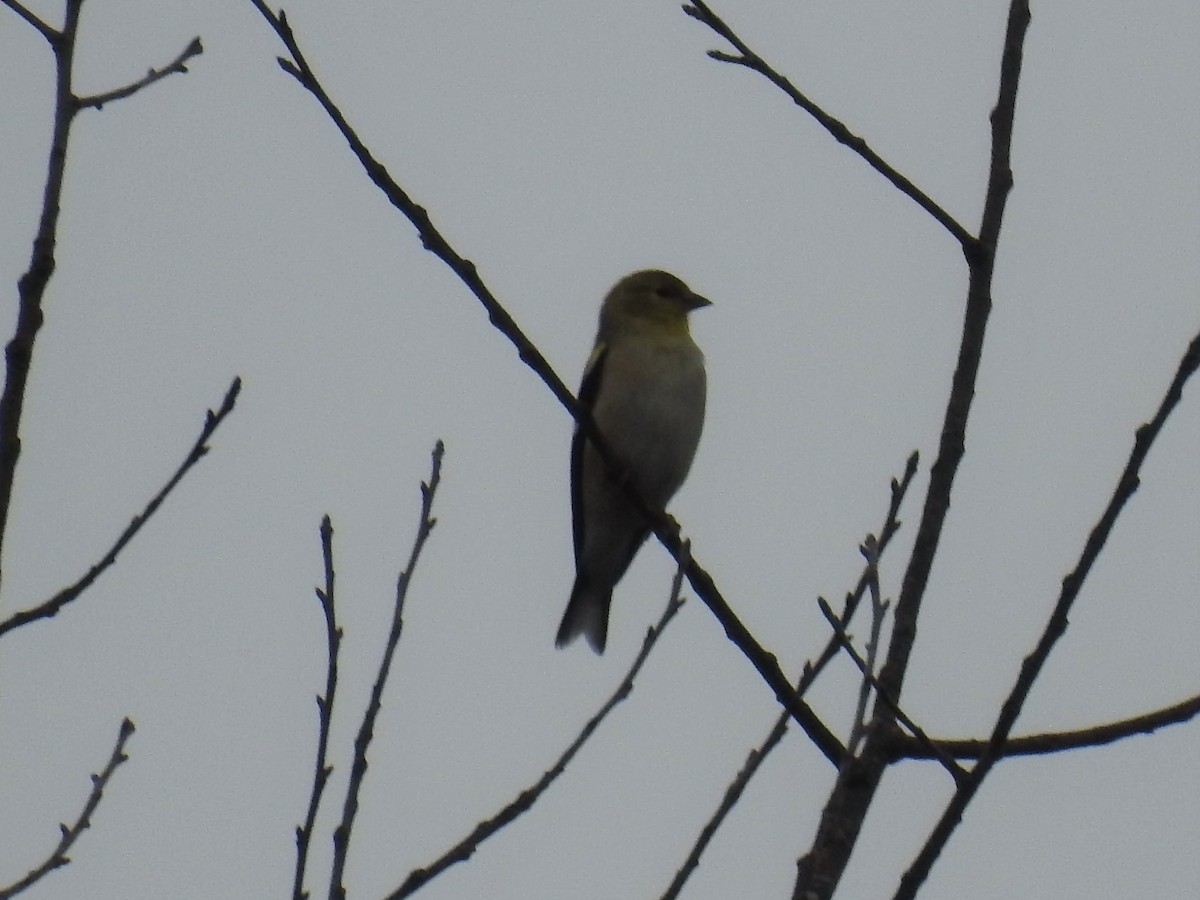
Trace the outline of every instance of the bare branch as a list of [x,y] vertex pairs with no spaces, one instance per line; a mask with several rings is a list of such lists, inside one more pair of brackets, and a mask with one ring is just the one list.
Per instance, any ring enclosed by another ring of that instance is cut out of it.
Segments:
[[17,464],[21,451],[20,426],[29,374],[32,365],[37,336],[44,321],[43,303],[46,290],[56,265],[55,249],[71,124],[82,106],[95,105],[129,94],[173,71],[185,71],[183,62],[202,51],[198,37],[162,74],[152,71],[143,81],[109,94],[78,100],[73,94],[73,65],[82,0],[67,0],[62,32],[54,31],[15,0],[3,1],[46,37],[54,54],[56,71],[54,116],[41,212],[28,268],[18,281],[19,304],[16,328],[5,349],[6,377],[0,400],[0,551],[5,538]]
[[887,705],[897,720],[907,728],[916,743],[932,758],[941,763],[957,783],[969,775],[955,761],[952,755],[932,740],[925,731],[908,716],[893,699],[883,692],[877,678],[873,675],[870,658],[865,659],[858,653],[834,612],[823,598],[818,598],[819,606],[845,651],[863,675],[863,683],[875,691],[883,703]]
[[17,14],[36,30],[53,46],[60,34],[38,17],[17,0],[0,0]]
[[[869,534],[859,548],[867,562],[865,570],[871,603],[871,635],[867,645],[867,657],[859,667],[863,677],[860,686],[858,702],[847,747],[850,754],[856,753],[865,734],[866,726],[866,710],[875,675],[879,641],[888,605],[881,597],[878,570],[879,553],[877,540],[873,534]],[[833,628],[841,643],[857,664],[859,660],[844,629],[824,598],[818,597],[819,607]]]
[[[479,277],[475,264],[458,254],[436,228],[423,208],[412,200],[373,156],[324,89],[302,53],[284,13],[273,14],[262,0],[250,0],[273,28],[291,55],[291,60],[280,58],[280,65],[316,98],[347,141],[366,173],[396,208],[415,226],[424,247],[444,262],[481,302],[494,326],[516,347],[519,357],[538,375],[579,424],[612,472],[623,472],[627,469],[608,445],[590,417],[542,355]],[[776,696],[830,762],[837,766],[846,754],[840,742],[808,706],[795,695],[775,656],[763,648],[735,615],[710,576],[693,558],[689,561],[686,576],[694,591],[715,615],[729,637],[753,665]],[[639,495],[631,480],[625,479],[622,485],[649,522],[657,538],[678,562],[681,551],[677,524],[661,510],[651,509]]]
[[684,13],[705,25],[731,44],[737,51],[737,55],[714,50],[706,54],[712,59],[741,66],[756,71],[785,93],[795,104],[809,114],[836,140],[856,153],[900,191],[912,199],[946,229],[966,251],[973,247],[978,240],[931,198],[872,149],[863,138],[855,134],[840,121],[823,110],[754,52],[703,0],[692,0],[682,6]]
[[[914,450],[907,459],[904,473],[898,482],[894,477],[891,482],[891,498],[878,543],[878,552],[881,556],[902,524],[897,515],[919,466],[919,453]],[[869,578],[869,566],[864,565],[855,589],[847,594],[839,620],[843,628],[848,626],[868,588]],[[817,661],[809,666],[811,674],[801,681],[802,687],[799,692],[803,694],[807,688],[838,653],[841,643],[835,634],[829,640]]]
[[203,53],[201,38],[195,37],[176,59],[160,70],[150,69],[144,77],[125,86],[101,93],[76,98],[75,104],[78,109],[90,108],[101,109],[107,103],[126,98],[172,74],[188,72],[187,61]]
[[326,629],[327,663],[327,677],[325,693],[316,697],[319,719],[318,744],[314,769],[314,778],[304,825],[296,828],[297,858],[293,889],[293,900],[304,900],[309,896],[303,887],[308,854],[316,818],[323,792],[333,768],[326,760],[338,673],[338,661],[342,629],[336,625],[334,592],[335,578],[332,543],[333,529],[330,517],[325,515],[320,528],[325,580],[323,589],[318,588],[315,592],[323,611]]
[[[657,624],[649,628],[640,650],[627,673],[609,698],[592,717],[555,763],[535,784],[524,790],[512,801],[492,817],[479,823],[465,838],[429,865],[413,870],[399,888],[387,896],[386,900],[400,900],[411,895],[451,866],[469,859],[482,843],[521,815],[526,813],[563,771],[614,708],[628,697],[633,688],[635,679],[661,634],[684,603],[680,595],[684,566],[679,564],[674,578],[670,598]],[[690,544],[685,541],[683,548],[684,560],[690,551]]]
[[218,427],[233,410],[241,387],[241,378],[234,378],[217,412],[209,410],[201,433],[177,470],[141,512],[133,518],[105,555],[78,580],[38,606],[19,612],[0,622],[0,637],[16,628],[37,620],[53,617],[66,605],[75,600],[113,564],[121,552],[155,513],[192,467],[210,451],[207,442]]
[[1036,647],[1024,660],[1013,688],[1002,706],[987,747],[967,780],[960,785],[920,852],[902,878],[894,900],[906,900],[915,896],[983,781],[1003,754],[1004,746],[1028,695],[1056,643],[1066,630],[1070,611],[1092,567],[1102,551],[1121,512],[1140,484],[1140,469],[1169,416],[1181,398],[1184,385],[1200,366],[1200,336],[1199,332],[1191,342],[1153,419],[1136,430],[1134,445],[1125,468],[1101,517],[1090,533],[1074,570],[1064,578],[1059,597]]
[[[1200,694],[1181,702],[1127,719],[1075,731],[1048,733],[1011,738],[1005,742],[1000,752],[1001,758],[1059,753],[1066,751],[1104,746],[1133,736],[1152,733],[1161,728],[1186,722],[1200,715]],[[935,739],[936,746],[957,759],[980,759],[989,748],[991,740]],[[928,759],[930,754],[927,748],[908,736],[901,736],[893,746],[894,759]]]
[[[0,550],[5,539],[17,464],[21,451],[20,425],[29,373],[32,365],[37,336],[44,321],[43,302],[45,292],[56,265],[54,254],[71,123],[76,110],[72,103],[72,69],[81,0],[67,0],[63,29],[50,40],[56,63],[55,105],[42,207],[28,268],[18,281],[19,304],[15,330],[5,349],[6,377],[0,400]],[[0,552],[0,567],[4,556]]]
[[[667,890],[662,896],[662,900],[673,900],[678,897],[691,873],[698,867],[701,856],[728,814],[736,804],[763,762],[781,741],[786,732],[790,714],[785,710],[780,713],[767,736],[758,746],[750,751],[743,766],[727,788],[721,802],[703,827],[687,858],[681,866]],[[907,460],[905,471],[901,480],[892,479],[890,504],[880,533],[878,552],[882,554],[900,527],[899,509],[917,471],[919,456],[915,450]],[[816,663],[806,663],[795,693],[802,697],[839,650],[840,644],[835,634],[829,641]],[[838,621],[844,628],[849,622],[867,586],[868,573],[865,565],[854,591],[847,593],[845,606]]]
[[445,447],[440,439],[432,452],[431,478],[421,485],[422,503],[419,523],[406,568],[398,577],[392,622],[387,642],[372,690],[370,700],[355,741],[355,750],[340,824],[335,828],[333,836],[334,852],[331,873],[329,895],[332,900],[345,900],[343,878],[354,822],[358,807],[358,798],[368,765],[367,752],[373,738],[374,726],[382,705],[382,695],[402,630],[404,605],[415,568],[426,541],[436,524],[436,520],[432,515],[432,506],[440,480],[441,466]]
[[115,746],[108,762],[101,773],[92,775],[92,789],[81,813],[73,825],[60,824],[61,837],[57,846],[42,864],[31,871],[19,881],[7,887],[0,888],[0,900],[6,900],[20,893],[37,882],[52,871],[70,863],[68,852],[83,831],[90,827],[91,819],[101,800],[104,791],[118,766],[129,758],[124,752],[125,745],[135,730],[134,722],[127,718],[122,721]]
[[[992,133],[991,160],[978,242],[962,244],[970,273],[958,358],[944,417],[937,458],[932,467],[922,516],[895,610],[895,618],[887,658],[878,678],[884,694],[899,701],[917,631],[917,620],[949,508],[955,478],[965,451],[966,430],[974,395],[992,301],[991,292],[996,250],[1012,179],[1011,161],[1013,124],[1024,42],[1029,20],[1028,0],[1012,0],[1001,61],[997,103],[991,114]],[[810,852],[800,862],[793,897],[820,900],[831,897],[845,869],[888,760],[886,749],[897,731],[892,711],[879,699],[862,754],[842,774],[827,803]]]
[[757,772],[766,756],[779,742],[786,733],[787,715],[780,717],[767,740],[760,746],[751,750],[744,764],[726,790],[718,807],[703,827],[699,836],[688,856],[677,871],[671,883],[662,895],[660,900],[676,900],[690,876],[699,865],[700,858],[720,826],[739,800],[749,782]]

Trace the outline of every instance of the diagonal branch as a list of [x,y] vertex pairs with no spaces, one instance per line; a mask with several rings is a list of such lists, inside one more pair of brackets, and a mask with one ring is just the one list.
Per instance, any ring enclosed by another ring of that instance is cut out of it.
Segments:
[[909,731],[911,738],[929,758],[937,760],[958,783],[969,774],[955,762],[953,754],[933,741],[900,707],[896,701],[885,693],[874,674],[869,660],[862,657],[854,646],[833,610],[823,598],[818,598],[819,607],[842,647],[862,674],[865,684],[875,691],[880,700],[887,706],[898,721]]
[[406,567],[398,576],[392,621],[386,645],[372,689],[370,700],[355,741],[352,765],[343,808],[343,816],[333,835],[334,853],[331,869],[329,896],[332,900],[345,900],[346,893],[343,878],[354,822],[358,808],[358,798],[368,766],[367,753],[373,737],[375,723],[381,709],[383,692],[402,630],[404,605],[415,568],[425,544],[436,523],[432,513],[433,502],[440,482],[441,466],[445,448],[442,441],[438,440],[432,453],[431,475],[429,481],[421,484],[422,503],[418,528]]
[[90,827],[91,819],[101,800],[104,791],[117,768],[129,758],[124,752],[125,745],[135,730],[134,722],[127,718],[122,721],[115,746],[108,762],[101,772],[91,776],[93,786],[82,812],[73,825],[60,824],[61,837],[58,844],[44,862],[12,885],[0,888],[0,900],[6,900],[20,893],[40,880],[51,871],[66,865],[71,861],[68,852],[83,831]]
[[[684,566],[678,566],[668,603],[656,625],[649,628],[640,650],[627,673],[609,698],[584,726],[578,735],[548,771],[532,786],[524,790],[512,801],[493,816],[481,822],[466,837],[429,865],[413,870],[399,888],[387,896],[386,900],[399,900],[409,896],[451,866],[469,859],[482,843],[518,817],[531,809],[533,805],[560,775],[613,709],[628,697],[633,688],[635,679],[661,634],[683,604],[680,594]],[[684,550],[685,558],[691,547],[685,542]]]
[[738,53],[731,54],[715,50],[708,51],[708,56],[718,61],[739,65],[761,74],[782,91],[799,107],[809,114],[836,140],[857,154],[901,192],[913,200],[949,232],[966,251],[978,241],[946,211],[908,178],[893,167],[868,145],[866,141],[816,104],[754,52],[703,0],[691,0],[682,6],[683,12],[708,27],[734,47]]
[[1140,484],[1140,469],[1167,419],[1181,398],[1183,386],[1200,366],[1200,336],[1199,332],[1191,342],[1153,419],[1137,429],[1134,444],[1127,464],[1101,517],[1090,533],[1074,570],[1064,578],[1058,601],[1035,648],[1024,660],[1013,688],[1002,706],[987,747],[967,780],[960,785],[923,847],[902,879],[895,896],[896,900],[906,900],[915,896],[983,781],[1003,753],[1004,746],[1028,695],[1058,639],[1065,633],[1069,614],[1087,576],[1104,547],[1121,512]]
[[[662,896],[662,900],[673,900],[678,897],[691,873],[699,866],[700,858],[725,819],[740,799],[746,788],[763,763],[785,735],[790,715],[785,709],[778,716],[766,738],[750,751],[743,766],[726,789],[723,799],[703,827],[686,859]],[[900,527],[899,509],[917,470],[920,455],[915,451],[909,456],[902,480],[892,479],[890,504],[881,530],[877,556],[882,554]],[[835,636],[831,637],[816,663],[805,663],[803,674],[797,685],[796,694],[802,697],[839,650],[840,644]],[[854,591],[848,592],[844,608],[838,620],[843,627],[850,621],[867,588],[869,577],[869,562],[863,569]]]
[[209,410],[200,435],[179,467],[159,492],[154,496],[141,513],[135,516],[103,557],[78,580],[38,606],[19,612],[0,622],[0,637],[12,630],[36,620],[53,617],[66,605],[75,600],[115,563],[117,557],[153,515],[195,464],[209,452],[207,442],[218,427],[233,410],[241,387],[241,378],[234,378],[217,412]]
[[201,38],[195,37],[176,59],[163,68],[158,70],[151,68],[143,78],[119,88],[105,92],[76,98],[75,105],[79,110],[90,107],[100,110],[107,103],[126,98],[172,74],[188,72],[187,61],[203,53]]
[[53,46],[59,35],[54,29],[16,0],[0,0],[17,14],[36,30]]
[[[397,210],[415,226],[424,247],[444,262],[480,301],[494,326],[513,344],[523,362],[532,369],[579,424],[611,470],[618,473],[626,470],[596,427],[589,413],[579,405],[573,394],[480,278],[474,263],[458,254],[435,227],[426,211],[401,188],[367,148],[321,84],[303,54],[284,13],[274,14],[262,0],[250,0],[272,27],[292,57],[278,59],[280,66],[314,96],[346,140],[367,174]],[[773,692],[779,703],[786,708],[823,754],[836,766],[846,754],[839,740],[801,699],[797,698],[776,657],[762,647],[730,608],[710,575],[693,558],[688,561],[686,576],[694,591],[717,618],[731,640],[741,650]],[[676,523],[662,511],[649,508],[629,480],[624,480],[625,488],[650,523],[654,534],[678,562],[682,551]]]

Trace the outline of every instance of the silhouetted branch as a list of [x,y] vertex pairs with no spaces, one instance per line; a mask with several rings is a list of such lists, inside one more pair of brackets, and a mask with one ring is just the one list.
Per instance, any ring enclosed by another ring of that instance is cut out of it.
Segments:
[[436,521],[432,514],[432,506],[440,480],[441,466],[445,447],[440,439],[432,452],[431,478],[421,485],[422,503],[419,523],[406,568],[398,576],[393,616],[387,642],[372,690],[370,700],[355,741],[353,760],[340,824],[335,828],[333,836],[334,854],[332,863],[329,895],[332,900],[345,900],[343,876],[358,805],[358,797],[368,765],[367,754],[373,735],[375,722],[381,709],[383,691],[403,627],[403,609],[417,562]]
[[[720,803],[701,831],[687,858],[681,866],[667,890],[662,896],[662,900],[673,900],[678,897],[691,873],[698,867],[701,856],[728,814],[739,800],[750,781],[759,770],[761,765],[783,738],[791,715],[785,710],[779,714],[767,736],[756,748],[751,750],[742,768],[728,786]],[[878,555],[882,555],[901,525],[898,515],[900,507],[918,468],[919,455],[915,450],[909,457],[901,480],[892,479],[890,503],[880,533]],[[803,696],[838,651],[840,644],[836,636],[831,637],[816,663],[806,663],[796,689],[797,696]],[[866,564],[854,591],[848,593],[842,613],[838,620],[844,628],[849,622],[866,590],[869,576]]]
[[826,618],[843,648],[863,676],[863,684],[875,691],[880,700],[888,706],[894,716],[910,733],[914,741],[925,750],[929,758],[938,760],[957,782],[968,775],[955,761],[952,754],[941,748],[905,713],[895,701],[884,693],[872,670],[870,659],[864,659],[854,647],[849,637],[831,608],[823,598],[818,598],[818,603],[822,613]]
[[293,900],[305,900],[309,895],[303,888],[307,859],[316,818],[323,792],[333,768],[326,762],[331,723],[331,718],[337,683],[339,650],[343,631],[336,624],[334,587],[335,583],[332,542],[333,529],[330,517],[326,515],[322,520],[320,531],[324,569],[324,588],[314,590],[323,610],[326,629],[327,663],[327,677],[325,693],[316,697],[319,719],[318,743],[314,769],[314,778],[304,825],[296,828],[297,858],[293,889]]
[[37,31],[52,45],[60,34],[16,0],[0,0],[4,5],[9,7]]
[[[932,467],[923,512],[897,603],[888,654],[879,675],[881,692],[899,702],[912,648],[916,638],[918,616],[948,512],[955,478],[965,451],[966,432],[992,304],[991,291],[997,245],[1012,181],[1012,134],[1024,41],[1029,21],[1028,0],[1012,0],[1001,59],[997,103],[990,116],[992,128],[991,155],[979,241],[962,244],[969,271],[967,296],[959,352],[942,427],[937,458]],[[863,751],[842,771],[825,807],[810,852],[799,861],[793,900],[824,900],[832,896],[845,869],[888,760],[886,749],[897,731],[892,711],[878,699]]]
[[[1000,752],[1001,758],[1051,754],[1072,750],[1099,747],[1133,736],[1152,733],[1160,728],[1183,723],[1200,716],[1200,694],[1182,702],[1127,719],[1079,730],[1016,737],[1006,740]],[[980,759],[990,746],[991,740],[935,739],[935,744],[946,753],[958,759]],[[892,749],[893,759],[929,759],[929,749],[909,736],[899,736]]]
[[702,0],[693,0],[682,5],[683,12],[708,27],[738,50],[736,55],[710,49],[707,55],[714,60],[738,65],[760,73],[781,90],[798,106],[814,118],[835,140],[851,149],[904,194],[912,199],[938,222],[966,249],[975,244],[977,240],[945,210],[871,148],[863,138],[855,134],[840,121],[823,110],[760,57]]
[[[616,473],[627,470],[605,440],[586,411],[509,314],[494,297],[478,275],[475,264],[458,254],[435,227],[423,207],[414,202],[374,157],[325,90],[302,53],[284,12],[275,15],[262,0],[250,0],[272,27],[292,56],[278,59],[280,66],[316,98],[346,140],[367,174],[397,210],[415,226],[424,247],[444,262],[480,301],[494,326],[513,344],[523,362],[535,372],[579,424],[609,468]],[[808,706],[795,695],[775,656],[763,648],[735,615],[709,574],[692,558],[685,574],[697,595],[715,615],[729,637],[754,666],[780,702],[788,710],[820,750],[836,766],[846,754],[840,742]],[[623,487],[651,523],[654,534],[678,562],[681,550],[677,524],[661,510],[651,509],[637,493],[631,479],[623,479]]]
[[[386,900],[400,900],[411,895],[451,866],[469,859],[481,843],[529,810],[554,781],[564,772],[566,767],[613,709],[631,693],[635,679],[663,631],[684,603],[679,594],[682,585],[683,565],[677,567],[667,605],[657,624],[648,628],[642,647],[625,676],[611,696],[589,720],[578,735],[550,769],[533,785],[523,791],[495,815],[481,822],[461,841],[432,863],[412,871],[397,890],[387,896]],[[691,546],[685,541],[683,552],[685,560]]]
[[64,606],[78,598],[107,569],[114,564],[119,554],[154,514],[191,468],[209,452],[207,442],[218,427],[233,410],[241,387],[241,378],[234,378],[220,406],[215,412],[210,409],[207,413],[205,423],[198,438],[179,467],[159,492],[154,496],[141,513],[135,516],[106,554],[77,581],[38,606],[19,612],[0,622],[0,636],[16,628],[34,621],[55,616]]
[[[73,64],[82,0],[66,0],[63,29],[57,32],[15,0],[2,1],[45,37],[53,53],[56,67],[54,113],[41,213],[33,243],[29,266],[18,282],[18,311],[16,328],[5,349],[6,376],[3,391],[0,395],[0,550],[5,539],[17,464],[21,451],[20,427],[26,390],[38,333],[44,321],[43,302],[47,286],[56,266],[55,249],[71,124],[82,106],[73,93]],[[172,66],[182,67],[182,61],[202,51],[198,37]],[[132,85],[129,94],[144,85]]]
[[983,781],[1003,754],[1004,746],[1028,695],[1058,639],[1065,633],[1069,614],[1088,574],[1103,549],[1119,515],[1140,484],[1140,469],[1167,419],[1181,398],[1183,386],[1200,366],[1200,336],[1199,332],[1191,342],[1153,419],[1137,429],[1131,454],[1104,512],[1090,533],[1074,570],[1064,578],[1059,597],[1035,649],[1024,660],[1013,688],[1002,706],[987,747],[968,777],[958,788],[922,849],[902,878],[894,900],[906,900],[915,896]]
[[125,86],[101,93],[76,98],[75,104],[80,109],[91,107],[99,110],[107,103],[126,98],[172,74],[188,72],[187,61],[203,53],[201,39],[196,36],[176,59],[160,70],[150,69],[144,77]]
[[0,900],[8,900],[33,885],[50,872],[70,863],[69,850],[82,833],[91,826],[91,817],[99,805],[104,791],[117,767],[128,759],[124,751],[126,743],[135,730],[133,722],[126,717],[121,724],[116,743],[108,763],[100,773],[91,775],[92,789],[81,813],[73,825],[60,824],[61,837],[57,846],[44,862],[14,884],[0,889]]
[[[0,399],[0,548],[5,540],[16,466],[21,452],[20,426],[27,383],[38,333],[44,321],[42,305],[45,291],[55,267],[54,253],[70,126],[75,112],[71,99],[72,62],[81,0],[67,0],[63,30],[47,36],[56,61],[55,105],[41,215],[33,244],[29,267],[18,281],[18,311],[16,329],[6,348],[6,379]],[[0,567],[4,557],[0,552]]]
[[856,663],[863,677],[860,683],[859,695],[850,736],[846,743],[849,754],[856,753],[865,734],[867,706],[872,688],[875,684],[875,674],[879,643],[888,603],[881,598],[878,570],[878,542],[873,534],[868,534],[859,549],[866,560],[867,587],[871,600],[871,622],[870,637],[867,644],[867,656],[864,661],[858,655],[851,643],[849,636],[823,597],[818,597],[819,608],[830,624],[843,647]]

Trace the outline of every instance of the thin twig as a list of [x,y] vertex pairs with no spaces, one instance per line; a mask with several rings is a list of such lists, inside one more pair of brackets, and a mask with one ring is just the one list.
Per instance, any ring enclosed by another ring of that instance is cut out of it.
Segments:
[[676,900],[690,876],[697,868],[701,857],[722,823],[740,799],[746,787],[763,762],[766,756],[778,743],[786,732],[787,716],[779,719],[767,740],[761,745],[751,751],[741,769],[727,788],[717,809],[703,827],[687,858],[677,871],[671,883],[661,896],[661,900]]
[[332,541],[333,529],[330,516],[324,515],[320,530],[324,570],[324,588],[314,590],[321,605],[326,629],[327,665],[327,677],[324,695],[317,695],[319,722],[318,744],[314,769],[314,778],[304,825],[296,828],[297,858],[293,889],[293,900],[304,900],[310,895],[303,888],[308,854],[316,818],[322,796],[333,767],[327,763],[327,753],[338,674],[338,662],[342,630],[336,623],[334,586],[335,582]]
[[[869,534],[859,548],[865,559],[868,589],[871,600],[871,635],[867,645],[867,657],[859,667],[863,677],[860,684],[859,695],[850,736],[847,741],[848,752],[852,755],[856,753],[865,734],[866,724],[866,711],[874,679],[878,647],[888,604],[882,600],[879,583],[878,562],[879,557],[878,542],[873,534]],[[833,627],[846,651],[859,662],[849,637],[824,598],[818,597],[818,602],[822,612]]]
[[1104,547],[1121,512],[1140,484],[1140,469],[1163,426],[1181,398],[1184,385],[1200,366],[1200,336],[1198,332],[1188,347],[1153,419],[1138,428],[1129,458],[1103,514],[1090,533],[1075,568],[1064,578],[1059,597],[1035,649],[1024,659],[1015,683],[1003,704],[986,749],[966,780],[960,785],[919,853],[903,877],[894,900],[909,900],[914,897],[960,821],[964,811],[997,761],[1002,758],[1005,744],[1031,690],[1058,639],[1065,633],[1071,609],[1089,573]]
[[421,484],[422,501],[419,523],[406,568],[398,575],[392,621],[387,642],[372,689],[370,699],[354,744],[354,755],[341,820],[333,835],[334,852],[331,872],[329,896],[334,900],[345,900],[343,877],[355,819],[358,808],[358,798],[368,765],[367,754],[373,736],[375,723],[381,709],[383,692],[403,627],[403,612],[408,590],[423,548],[437,521],[432,515],[433,502],[440,482],[441,466],[445,448],[442,441],[438,440],[432,453],[431,475],[429,481]]
[[948,231],[965,250],[973,246],[978,240],[931,198],[872,149],[862,137],[854,133],[840,121],[827,113],[760,57],[702,0],[694,0],[681,6],[684,13],[708,27],[738,50],[736,55],[714,50],[709,51],[707,55],[714,60],[738,65],[760,73],[781,90],[799,107],[809,114],[836,140],[856,153],[900,191],[912,199]]
[[[1130,737],[1152,733],[1161,728],[1186,722],[1200,715],[1200,694],[1181,702],[1127,719],[1073,731],[1047,733],[1010,738],[1006,740],[999,754],[1005,759],[1019,756],[1043,755],[1104,746]],[[980,759],[991,745],[991,739],[964,740],[934,738],[935,746],[957,759]],[[930,751],[925,745],[908,736],[900,736],[892,748],[893,759],[928,759]]]
[[68,853],[83,831],[90,827],[91,819],[101,800],[104,791],[117,768],[129,758],[124,751],[125,745],[135,730],[134,722],[127,718],[122,721],[115,746],[106,766],[100,773],[91,775],[92,789],[81,813],[73,825],[60,824],[61,837],[58,844],[44,862],[15,883],[7,887],[0,888],[0,900],[6,900],[20,893],[37,882],[50,872],[68,864],[70,860]]
[[[495,815],[479,823],[466,837],[429,865],[413,870],[400,887],[387,896],[386,900],[400,900],[412,894],[451,866],[469,859],[481,843],[530,809],[554,781],[564,772],[566,767],[616,706],[627,698],[631,692],[636,678],[661,634],[684,603],[680,595],[684,566],[679,564],[674,577],[670,598],[659,621],[648,629],[641,648],[623,679],[608,699],[588,721],[577,736],[553,765],[536,783],[527,788]],[[685,540],[682,552],[686,560],[690,544]]]
[[88,588],[114,563],[121,552],[155,513],[192,467],[210,451],[207,442],[219,426],[234,409],[241,387],[241,379],[234,377],[221,405],[215,412],[210,409],[200,434],[182,463],[171,477],[140,513],[133,518],[105,555],[78,580],[38,606],[18,612],[0,623],[0,637],[11,630],[37,620],[53,617],[66,605],[75,600]]
[[[920,459],[918,451],[914,450],[907,459],[905,470],[900,480],[893,478],[891,482],[891,500],[880,535],[878,547],[881,556],[902,523],[898,518],[899,509],[916,474]],[[836,635],[832,635],[815,662],[806,664],[806,676],[800,683],[799,693],[803,695],[808,687],[839,652],[841,644]],[[848,627],[852,618],[868,588],[869,572],[865,564],[854,590],[847,594],[839,620],[843,627]]]
[[[426,212],[396,183],[368,149],[329,96],[305,58],[284,13],[274,14],[262,0],[250,0],[272,27],[292,56],[278,59],[280,66],[318,100],[348,143],[367,175],[416,229],[424,247],[443,261],[481,302],[494,326],[513,344],[522,360],[537,374],[588,436],[607,466],[616,473],[626,469],[596,427],[589,412],[579,405],[573,394],[482,281],[473,262],[459,255],[435,227]],[[844,747],[807,704],[797,698],[776,657],[761,646],[736,615],[717,588],[714,579],[692,557],[685,574],[694,591],[716,617],[733,643],[738,647],[821,752],[837,767],[845,755]],[[631,480],[625,479],[622,484],[640,512],[646,516],[656,537],[678,562],[681,551],[677,524],[662,511],[651,508],[641,498]]]
[[879,683],[873,672],[870,657],[864,659],[856,650],[833,610],[823,598],[818,598],[819,608],[827,620],[845,651],[862,674],[864,685],[876,692],[882,702],[886,704],[899,722],[909,731],[916,743],[922,747],[931,759],[938,760],[957,782],[968,776],[967,772],[958,765],[953,756],[937,745],[920,726],[915,723],[892,698],[882,691]]
[[[725,819],[740,799],[746,788],[765,760],[786,734],[790,715],[785,709],[777,717],[766,738],[756,747],[750,751],[744,764],[727,788],[720,803],[703,827],[688,855],[669,886],[662,896],[662,900],[676,900],[691,874],[698,866],[701,857]],[[899,509],[918,468],[919,456],[915,450],[909,457],[901,480],[892,479],[890,503],[880,532],[879,555],[883,553],[900,527]],[[831,637],[816,663],[806,663],[796,689],[797,696],[803,696],[829,662],[837,654],[840,644],[836,636]],[[854,591],[847,594],[846,603],[839,621],[844,628],[849,622],[866,588],[867,573],[864,567]]]
[[105,92],[76,98],[75,104],[78,109],[91,108],[102,109],[105,104],[128,97],[164,78],[175,73],[183,74],[189,71],[186,65],[187,61],[203,53],[201,38],[196,37],[189,44],[175,59],[162,69],[149,69],[144,77],[119,88]]

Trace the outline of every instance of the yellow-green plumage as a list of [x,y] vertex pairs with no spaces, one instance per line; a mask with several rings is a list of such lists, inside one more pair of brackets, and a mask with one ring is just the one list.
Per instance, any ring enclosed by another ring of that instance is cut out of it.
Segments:
[[[625,474],[650,506],[663,508],[686,478],[698,444],[704,418],[706,383],[703,355],[690,336],[687,314],[710,303],[673,275],[659,270],[644,270],[625,277],[612,288],[602,305],[596,344],[584,374],[579,400],[590,409],[597,427],[628,469]],[[597,653],[604,651],[612,592],[649,532],[648,524],[577,427],[571,449],[571,492],[577,577],[555,642],[560,648],[582,634]]]

